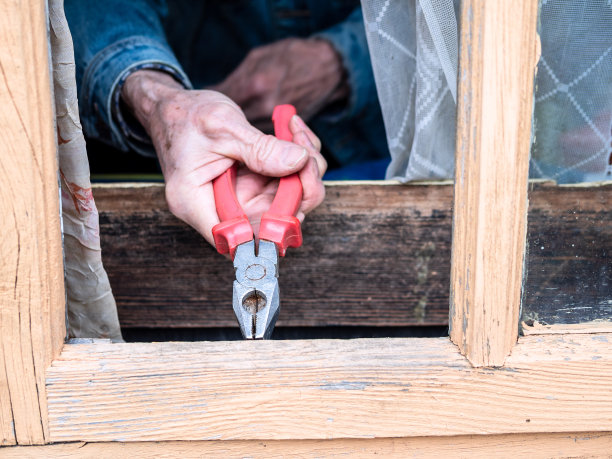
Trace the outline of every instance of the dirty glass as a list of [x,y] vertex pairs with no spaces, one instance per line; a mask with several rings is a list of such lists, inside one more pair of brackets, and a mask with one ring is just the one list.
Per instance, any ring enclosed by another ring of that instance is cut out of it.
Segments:
[[590,323],[593,327],[609,325],[612,317],[612,171],[612,1],[542,1],[539,28],[542,52],[537,71],[534,110],[534,125],[530,175],[549,182],[531,185],[528,221],[528,248],[522,320],[525,330],[563,324]]

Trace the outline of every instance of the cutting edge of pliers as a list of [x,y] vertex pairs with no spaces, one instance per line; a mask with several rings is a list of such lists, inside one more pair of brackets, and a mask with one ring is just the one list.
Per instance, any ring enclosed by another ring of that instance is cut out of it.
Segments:
[[255,254],[255,240],[238,245],[234,259],[236,279],[233,284],[233,307],[243,336],[248,339],[266,339],[270,338],[280,311],[280,295],[278,281],[278,253],[275,244],[269,241],[260,240],[257,254]]
[[[213,187],[217,212],[220,222],[212,230],[216,248],[221,255],[229,253],[234,262],[236,277],[233,289],[233,306],[243,337],[249,339],[265,339],[271,336],[280,308],[280,300],[278,284],[278,256],[284,256],[288,247],[299,247],[302,243],[301,224],[295,216],[302,201],[302,185],[298,174],[281,177],[276,195],[268,211],[262,216],[259,234],[259,247],[256,246],[252,227],[235,194],[235,184],[237,172],[237,163],[233,166],[213,181]],[[289,129],[289,122],[296,112],[292,105],[279,105],[274,109],[273,118],[276,137],[282,140],[292,141],[292,135]]]

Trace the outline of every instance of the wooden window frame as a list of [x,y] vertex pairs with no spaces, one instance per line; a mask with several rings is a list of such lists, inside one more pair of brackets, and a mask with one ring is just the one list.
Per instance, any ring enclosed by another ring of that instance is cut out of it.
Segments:
[[[31,445],[61,442],[129,442],[131,452],[169,448],[177,452],[186,446],[173,443],[142,444],[137,441],[210,440],[193,444],[198,454],[228,448],[258,449],[265,442],[279,451],[313,447],[328,451],[363,452],[371,448],[387,451],[399,445],[440,452],[454,443],[465,452],[485,454],[497,446],[516,453],[517,441],[559,443],[571,450],[579,438],[590,451],[602,450],[612,442],[612,364],[611,327],[592,333],[525,336],[517,342],[527,214],[527,176],[536,49],[537,1],[463,1],[451,282],[450,341],[446,339],[396,339],[116,344],[84,340],[64,345],[65,315],[56,154],[49,69],[45,1],[17,0],[4,4],[0,16],[2,78],[0,123],[5,140],[0,153],[2,253],[0,342],[0,445]],[[326,439],[328,447],[308,442]]]

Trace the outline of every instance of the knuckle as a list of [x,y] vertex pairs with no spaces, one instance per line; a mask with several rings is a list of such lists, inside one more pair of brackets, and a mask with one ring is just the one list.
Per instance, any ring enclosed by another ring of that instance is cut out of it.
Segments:
[[229,104],[221,102],[215,102],[210,105],[207,110],[207,116],[211,118],[225,121],[229,119],[235,112],[235,108]]
[[327,170],[328,166],[328,164],[326,160],[322,155],[318,155],[319,162],[321,171],[320,172],[322,176]]
[[266,74],[260,73],[256,73],[258,74],[253,75],[251,79],[250,86],[250,91],[252,95],[259,95],[267,93],[271,89],[270,80]]
[[[325,197],[325,189],[324,185],[320,182],[319,182],[310,189],[308,194],[305,197],[303,203],[303,208],[306,213],[311,211],[322,203]],[[306,195],[306,189],[305,192]]]
[[247,55],[246,59],[256,59],[258,58],[262,55],[262,51],[261,47],[258,47],[254,48],[247,53]]
[[211,104],[204,110],[200,114],[202,123],[205,129],[211,131],[218,131],[224,129],[232,119],[236,112],[235,108],[228,104],[219,102],[216,102]]
[[180,184],[173,180],[168,180],[165,187],[165,196],[168,207],[171,213],[177,217],[181,218],[183,212],[182,205],[182,199],[180,199]]
[[273,136],[269,135],[260,135],[255,141],[252,145],[250,155],[250,159],[252,163],[258,170],[262,170],[264,166],[270,159],[272,157],[276,140]]

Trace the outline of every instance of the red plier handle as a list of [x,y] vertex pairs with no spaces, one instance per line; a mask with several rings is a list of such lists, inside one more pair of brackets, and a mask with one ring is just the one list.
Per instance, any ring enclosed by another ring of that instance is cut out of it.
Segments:
[[[284,256],[288,247],[299,247],[302,243],[302,236],[300,222],[295,216],[300,206],[302,199],[302,185],[298,173],[281,178],[277,192],[270,208],[262,217],[260,227],[259,238],[270,241],[276,244],[280,256]],[[214,180],[213,185],[217,213],[221,222],[214,226],[212,232],[216,247],[219,253],[223,254],[228,253],[234,258],[236,246],[254,239],[253,231],[248,219],[236,197],[235,190],[235,185],[237,170],[237,163]],[[291,105],[280,105],[275,107],[272,118],[274,123],[275,134],[280,140],[292,141],[292,135],[289,129],[289,122],[296,113],[295,108]]]

